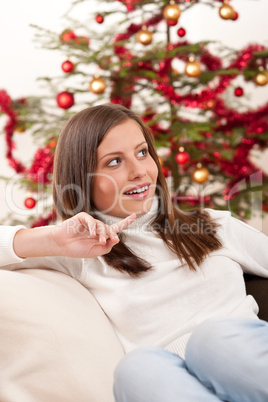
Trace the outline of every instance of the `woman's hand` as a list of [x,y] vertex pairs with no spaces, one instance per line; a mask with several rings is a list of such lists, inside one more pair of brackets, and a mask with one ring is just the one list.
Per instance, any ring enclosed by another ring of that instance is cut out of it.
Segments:
[[114,245],[119,242],[118,233],[132,223],[136,218],[135,213],[117,223],[112,225],[107,225],[86,213],[82,212],[56,226],[52,226],[30,229],[23,229],[17,232],[14,239],[14,250],[17,255],[22,258],[48,256],[62,256],[78,258],[92,258],[109,253]]
[[63,222],[62,226],[56,227],[52,232],[52,236],[59,249],[60,250],[64,250],[64,255],[68,255],[70,257],[74,257],[91,258],[106,254],[111,251],[112,247],[119,242],[119,238],[117,234],[118,233],[132,223],[136,218],[135,213],[117,223],[112,225],[108,225],[94,218],[88,214],[83,212]]

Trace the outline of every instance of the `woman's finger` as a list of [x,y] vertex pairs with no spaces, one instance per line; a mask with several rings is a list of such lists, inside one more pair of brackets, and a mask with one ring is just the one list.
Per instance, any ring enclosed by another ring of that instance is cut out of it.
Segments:
[[117,233],[121,231],[131,224],[133,223],[133,222],[137,217],[135,213],[134,213],[117,223],[110,226],[114,229],[114,231]]
[[90,236],[95,237],[96,235],[96,221],[93,217],[88,214],[84,213],[82,213],[78,215],[79,221],[88,231],[90,235]]
[[104,224],[102,221],[96,220],[96,234],[99,235],[99,241],[102,245],[106,244],[106,240],[110,237],[109,231],[110,233],[109,226]]

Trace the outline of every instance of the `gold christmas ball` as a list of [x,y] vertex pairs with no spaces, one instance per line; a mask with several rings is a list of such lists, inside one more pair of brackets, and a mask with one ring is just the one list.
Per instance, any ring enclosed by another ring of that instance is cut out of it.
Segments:
[[231,5],[225,2],[220,8],[219,10],[219,14],[221,18],[226,20],[231,19],[233,19],[235,16],[235,11]]
[[191,176],[192,180],[198,183],[203,183],[208,180],[210,174],[209,170],[205,167],[197,167],[193,172]]
[[16,127],[15,130],[18,133],[24,133],[26,131],[27,127],[25,123],[23,122],[18,122]]
[[177,4],[173,1],[170,1],[170,4],[166,6],[165,7],[163,11],[164,18],[167,20],[177,21],[181,14],[181,10]]
[[172,67],[172,69],[171,73],[173,78],[176,79],[178,78],[180,74],[178,70]]
[[89,85],[89,90],[94,93],[97,94],[101,94],[105,91],[106,87],[106,83],[104,79],[100,77],[95,76],[92,80]]
[[186,63],[185,70],[185,74],[190,77],[198,77],[201,73],[202,72],[201,68],[201,64],[193,58],[190,58],[188,62]]
[[144,45],[148,45],[152,42],[153,38],[153,34],[150,30],[149,32],[148,28],[145,26],[137,32],[136,38],[138,42]]
[[264,70],[262,71],[261,71],[255,76],[253,80],[254,80],[255,84],[259,86],[264,86],[268,84],[268,71]]
[[161,166],[162,168],[164,164],[163,158],[162,158],[159,156],[158,155],[159,162]]

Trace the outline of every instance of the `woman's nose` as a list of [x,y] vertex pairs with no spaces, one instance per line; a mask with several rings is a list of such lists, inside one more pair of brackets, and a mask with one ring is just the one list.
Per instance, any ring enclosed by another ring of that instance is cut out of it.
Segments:
[[134,180],[137,178],[141,178],[145,176],[146,174],[146,170],[142,163],[141,162],[137,160],[134,160],[130,162],[129,167],[129,178],[130,180]]

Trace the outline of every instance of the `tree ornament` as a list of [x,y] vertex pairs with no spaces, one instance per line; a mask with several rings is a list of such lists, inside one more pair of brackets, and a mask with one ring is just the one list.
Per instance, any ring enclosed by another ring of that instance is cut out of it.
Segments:
[[224,2],[222,6],[221,6],[219,10],[219,14],[221,18],[226,20],[235,18],[235,11],[231,5],[229,4],[227,0],[224,0]]
[[112,62],[110,57],[106,56],[105,56],[99,59],[99,67],[104,70],[110,70],[110,67]]
[[183,147],[180,147],[179,150],[180,151],[176,156],[175,158],[177,163],[180,164],[185,164],[189,161],[190,157],[190,155],[185,151]]
[[73,71],[74,69],[74,65],[71,61],[67,60],[63,62],[61,66],[63,71],[66,73],[69,73]]
[[104,17],[102,16],[104,15],[98,14],[95,19],[97,23],[102,24],[104,21]]
[[74,98],[73,94],[67,91],[63,91],[56,96],[56,100],[57,104],[60,108],[67,109],[68,109],[73,106],[74,102]]
[[147,26],[143,26],[137,33],[136,37],[137,41],[145,46],[150,44],[152,42],[153,38],[153,34],[152,32],[148,30]]
[[243,96],[244,92],[243,88],[239,87],[236,87],[234,91],[234,93],[236,97],[240,97]]
[[208,180],[210,174],[209,170],[205,167],[204,168],[200,162],[199,164],[198,162],[197,167],[193,172],[191,176],[192,180],[199,184],[203,183]]
[[178,21],[179,20],[173,20],[169,19],[171,20],[167,20],[167,24],[170,26],[174,26],[177,25]]
[[80,37],[76,37],[74,41],[75,44],[81,46],[88,47],[90,43],[90,39],[88,37],[82,36],[78,36]]
[[262,204],[262,209],[264,212],[268,212],[268,204],[266,205],[267,204]]
[[95,75],[94,77],[89,84],[89,90],[94,93],[97,94],[101,94],[105,91],[106,87],[106,83],[104,79],[103,78],[98,76],[99,75]]
[[181,27],[181,29],[180,27],[177,31],[178,36],[180,37],[184,37],[186,33],[186,30],[185,29]]
[[162,157],[158,156],[159,162],[161,166],[162,168],[163,166],[164,162]]
[[172,69],[171,73],[173,78],[176,79],[180,76],[180,74],[178,70],[172,67]]
[[197,61],[195,60],[194,56],[190,56],[189,59],[190,60],[186,63],[185,70],[185,74],[190,77],[198,77],[201,73],[202,72],[201,68],[201,64]]
[[181,14],[181,10],[177,4],[176,4],[174,0],[171,0],[169,5],[165,6],[165,7],[163,11],[164,18],[167,20],[173,20],[177,21]]
[[50,149],[51,148],[55,148],[57,144],[56,140],[54,140],[52,139],[49,144]]
[[263,86],[267,85],[268,81],[268,71],[264,70],[264,69],[261,65],[259,68],[259,72],[257,74],[253,79],[255,84],[259,86]]
[[34,208],[36,204],[36,200],[34,198],[30,197],[29,197],[25,199],[24,203],[25,207],[29,209],[33,209]]
[[167,178],[169,176],[170,172],[168,168],[163,166],[162,167],[162,171],[165,177]]
[[238,12],[235,11],[234,17],[232,19],[233,21],[237,20],[239,16]]
[[18,121],[16,127],[15,126],[15,131],[18,133],[24,133],[26,131],[27,127],[27,125],[23,122]]
[[75,33],[70,29],[67,29],[63,31],[60,36],[60,40],[63,42],[68,42],[76,39],[77,37]]

